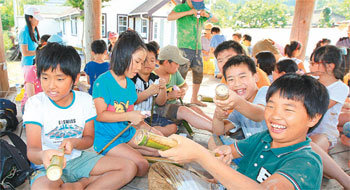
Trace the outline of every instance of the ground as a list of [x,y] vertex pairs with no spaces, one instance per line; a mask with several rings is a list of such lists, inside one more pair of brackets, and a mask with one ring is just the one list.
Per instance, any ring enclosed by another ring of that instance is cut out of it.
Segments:
[[[330,151],[330,154],[343,169],[349,173],[349,168],[347,163],[350,158],[350,148],[338,143],[335,148]],[[10,86],[12,86],[12,91],[16,91],[15,84],[23,84],[23,79],[19,62],[8,62],[8,70]],[[213,90],[220,80],[214,78],[212,75],[205,75],[200,90],[199,94],[214,97],[214,92]],[[131,182],[121,189],[128,190],[139,190],[148,188],[148,182],[147,177],[137,177]],[[194,129],[195,134],[193,138],[196,142],[198,142],[204,146],[206,146],[209,138],[210,137],[210,133],[203,130]],[[324,178],[322,184],[322,189],[327,189],[331,190],[342,189],[338,182],[332,179],[328,179]],[[189,90],[184,98],[184,102],[190,102],[190,96],[192,93],[192,74],[190,71],[186,80],[189,86]],[[214,112],[215,106],[213,103],[207,103],[208,107],[202,109],[208,115],[212,116]],[[21,186],[16,189],[20,190],[24,190],[31,189],[27,181]],[[208,175],[204,170],[197,166],[192,164],[193,168],[197,169],[202,174]],[[14,92],[7,95],[9,99],[14,100]],[[21,136],[23,140],[26,140],[24,129]],[[19,127],[16,132],[17,134],[21,134],[21,128]],[[21,103],[17,102],[17,109],[20,110],[20,104]],[[19,112],[18,118],[22,121],[22,116]]]

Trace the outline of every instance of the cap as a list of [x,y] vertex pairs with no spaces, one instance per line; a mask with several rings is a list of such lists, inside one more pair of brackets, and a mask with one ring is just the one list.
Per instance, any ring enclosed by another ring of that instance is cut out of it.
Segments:
[[40,21],[41,20],[43,20],[43,18],[40,14],[40,11],[35,7],[33,6],[29,6],[25,8],[24,13],[25,15],[29,15],[34,17],[36,19]]
[[115,38],[113,37],[118,37],[118,34],[114,32],[109,32],[108,39]]
[[254,57],[260,52],[265,51],[269,51],[274,54],[280,54],[279,51],[274,44],[274,42],[270,39],[264,39],[259,41],[253,46],[252,51],[252,56]]
[[204,26],[205,30],[211,30],[213,26],[211,23],[208,23]]
[[55,34],[53,35],[51,35],[49,39],[48,38],[47,42],[51,42],[51,43],[55,42],[61,44],[61,45],[65,45],[65,43],[61,37],[59,35]]
[[204,0],[191,0],[191,2],[193,6],[196,10],[204,10],[205,8]]
[[159,52],[158,59],[161,60],[171,60],[175,62],[180,65],[183,65],[190,61],[189,60],[185,58],[180,54],[180,50],[175,46],[171,45],[169,45],[160,49],[160,54]]

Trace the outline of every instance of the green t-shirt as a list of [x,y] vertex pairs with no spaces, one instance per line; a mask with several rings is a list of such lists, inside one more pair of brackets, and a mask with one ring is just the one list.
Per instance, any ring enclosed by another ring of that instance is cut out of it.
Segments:
[[[194,50],[196,50],[196,37],[198,41],[197,49],[200,50],[202,49],[201,42],[201,32],[203,28],[204,22],[208,20],[209,19],[205,17],[201,17],[199,18],[198,27],[198,33],[197,30],[197,20],[196,16],[192,15],[188,15],[180,18],[176,20],[177,26],[177,44],[178,48],[186,48]],[[172,10],[175,12],[183,12],[191,10],[189,6],[186,1],[186,3],[176,5],[174,9]]]
[[322,180],[323,170],[322,162],[320,156],[312,150],[310,144],[311,140],[307,136],[305,141],[287,147],[275,148],[271,148],[272,139],[268,131],[264,131],[256,134],[246,139],[239,141],[235,141],[234,145],[237,151],[242,157],[237,170],[241,173],[260,183],[264,181],[269,177],[275,173],[278,173],[288,179],[294,186],[296,190],[301,189],[320,189]]
[[[169,92],[173,91],[173,86],[175,85],[179,87],[180,88],[185,82],[185,81],[179,72],[178,70],[176,73],[170,75],[169,80],[166,85],[167,92]],[[165,103],[169,104],[173,104],[176,103],[176,100],[169,100]]]

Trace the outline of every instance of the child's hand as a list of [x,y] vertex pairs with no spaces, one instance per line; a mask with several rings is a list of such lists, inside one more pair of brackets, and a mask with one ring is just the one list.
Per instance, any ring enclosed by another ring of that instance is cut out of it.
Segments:
[[181,92],[176,90],[174,90],[168,93],[168,99],[176,99],[181,97]]
[[222,120],[227,119],[229,114],[228,111],[226,111],[221,108],[217,106],[214,113],[214,118],[215,116],[218,120]]
[[232,151],[230,147],[231,146],[225,145],[217,147],[213,152],[216,154],[219,154],[220,156],[216,158],[222,161],[227,165],[230,165],[232,161],[233,157],[232,155]]
[[201,149],[206,150],[202,146],[191,140],[185,137],[173,134],[168,138],[171,138],[177,141],[178,145],[175,147],[165,151],[159,151],[159,153],[162,157],[166,157],[179,163],[187,163],[193,161],[195,161],[199,159],[201,155]]
[[186,90],[182,88],[180,90],[180,97],[183,99],[186,93]]
[[[51,162],[52,157],[55,155],[60,156],[64,156],[64,153],[58,150],[53,149],[49,149],[44,151],[43,150],[42,160],[45,168],[47,169]],[[63,167],[64,169],[66,165],[66,158],[64,158]]]
[[237,102],[241,100],[239,99],[242,99],[242,97],[240,97],[240,96],[236,94],[237,93],[231,90],[229,90],[229,97],[225,100],[219,100],[215,98],[217,97],[214,97],[214,103],[215,103],[217,107],[219,107],[224,110],[227,111],[227,110],[231,110],[235,108],[236,105],[237,107]]
[[163,136],[165,135],[162,133],[162,132],[158,130],[153,127],[152,126],[150,132],[151,132],[158,135]]
[[149,86],[147,90],[150,94],[150,96],[152,96],[158,94],[160,90],[159,89],[159,85],[157,84],[153,84]]
[[74,147],[72,140],[74,139],[71,138],[67,138],[63,140],[59,147],[59,148],[64,149],[64,153],[70,155]]
[[130,121],[132,124],[137,125],[141,123],[139,122],[142,122],[146,117],[145,115],[141,114],[141,111],[133,111],[125,113],[127,114],[127,121]]
[[166,89],[166,80],[164,78],[160,78],[159,81],[159,89]]
[[201,10],[200,13],[201,18],[202,17],[206,17],[209,18],[210,17],[209,12],[208,14],[205,10]]

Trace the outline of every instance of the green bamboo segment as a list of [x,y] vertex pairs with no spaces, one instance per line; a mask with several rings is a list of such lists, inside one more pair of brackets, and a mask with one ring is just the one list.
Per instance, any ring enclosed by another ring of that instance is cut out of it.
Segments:
[[[56,181],[61,178],[63,165],[64,157],[65,156],[61,156],[53,155],[51,161],[49,166],[48,166],[46,174],[48,179],[52,181]],[[65,151],[62,149],[60,149],[61,152]]]
[[144,146],[154,148],[160,150],[167,150],[177,145],[177,141],[169,138],[157,135],[153,133],[147,131],[143,129],[139,130],[138,130],[134,140],[135,144],[139,145],[140,146]]
[[[189,136],[193,136],[194,134],[194,133],[190,126],[186,120],[182,120],[182,122],[189,135]],[[184,106],[184,104],[182,100],[182,98],[179,98],[181,105]]]

